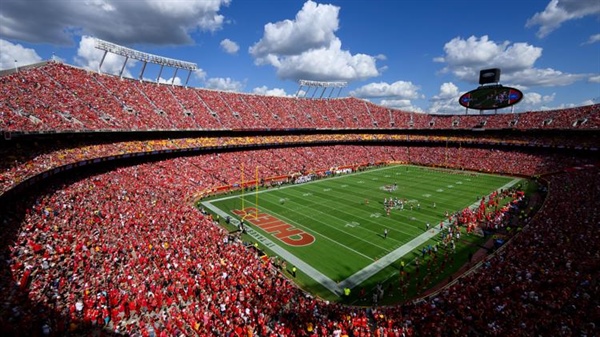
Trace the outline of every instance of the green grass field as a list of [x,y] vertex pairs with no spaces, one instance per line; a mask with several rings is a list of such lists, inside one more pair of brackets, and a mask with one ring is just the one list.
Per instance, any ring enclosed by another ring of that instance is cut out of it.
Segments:
[[[294,265],[298,269],[296,280],[301,287],[321,297],[332,300],[340,300],[341,289],[347,287],[353,289],[353,295],[345,301],[358,302],[358,289],[365,288],[368,292],[378,283],[387,284],[398,275],[400,261],[404,261],[409,267],[417,256],[421,258],[421,247],[437,243],[439,223],[446,219],[445,213],[458,211],[477,203],[484,196],[495,190],[512,186],[520,182],[520,178],[411,166],[394,165],[371,169],[361,172],[333,177],[296,185],[290,185],[258,191],[250,190],[240,194],[216,197],[202,202],[202,206],[224,219],[229,215],[235,223],[243,217],[242,209],[246,209],[245,223],[248,230],[249,239],[256,242],[270,256],[274,255],[286,261],[288,272]],[[483,242],[481,238],[471,236],[462,240],[457,247],[457,255],[463,260]],[[406,201],[404,209],[394,208],[387,214],[383,203],[386,198],[398,198]],[[401,300],[398,293],[385,300],[391,302]],[[420,290],[415,288],[408,291],[413,295]],[[432,230],[426,231],[426,223],[431,225]]]

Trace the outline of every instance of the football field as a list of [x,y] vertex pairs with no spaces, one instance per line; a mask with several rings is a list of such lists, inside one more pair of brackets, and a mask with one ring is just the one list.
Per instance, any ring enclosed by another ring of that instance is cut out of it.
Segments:
[[[385,280],[388,268],[401,259],[411,262],[415,251],[437,240],[440,223],[446,220],[446,212],[452,213],[477,204],[481,198],[496,190],[508,188],[520,182],[519,178],[414,166],[393,165],[297,184],[256,191],[252,188],[241,194],[223,196],[203,201],[200,205],[224,219],[230,217],[233,224],[238,225],[241,220],[251,238],[271,255],[275,255],[287,262],[288,269],[294,266],[311,281],[303,282],[305,288],[318,287],[340,296],[343,288],[353,288],[373,283],[373,279]],[[384,201],[395,200],[386,207]]]

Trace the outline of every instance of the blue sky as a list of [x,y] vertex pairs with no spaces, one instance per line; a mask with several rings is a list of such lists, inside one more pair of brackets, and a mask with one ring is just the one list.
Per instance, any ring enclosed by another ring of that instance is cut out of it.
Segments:
[[[462,0],[341,0],[324,1],[279,0],[3,0],[0,6],[0,70],[18,66],[55,58],[69,64],[96,70],[103,52],[94,48],[92,36],[149,53],[196,63],[200,69],[190,77],[189,86],[271,95],[295,95],[299,79],[323,81],[346,81],[349,85],[341,91],[341,96],[353,96],[402,110],[435,113],[464,113],[457,100],[461,94],[477,87],[480,69],[501,68],[501,84],[518,88],[524,92],[524,99],[515,107],[515,111],[543,110],[600,103],[600,0],[506,0],[501,2]],[[115,73],[121,69],[123,59],[114,55],[105,60],[102,71]],[[127,76],[138,78],[141,64],[129,61],[125,72]],[[143,77],[156,80],[159,68],[149,64]],[[162,73],[163,80],[170,81],[174,72],[170,68]],[[175,83],[185,81],[187,74],[179,71]]]

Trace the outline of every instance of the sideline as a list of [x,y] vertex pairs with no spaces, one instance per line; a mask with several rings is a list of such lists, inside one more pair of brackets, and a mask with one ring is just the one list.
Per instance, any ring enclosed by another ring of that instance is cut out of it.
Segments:
[[[439,226],[433,226],[432,230],[428,230],[407,243],[388,254],[342,281],[340,283],[340,287],[345,287],[352,288],[356,286],[391,264],[430,239],[440,232]],[[496,190],[498,192],[502,189],[510,188],[521,180],[520,177],[509,182]],[[479,205],[479,200],[468,207],[473,209]],[[449,222],[447,220],[443,222],[444,228],[448,226]]]
[[[296,267],[337,296],[341,296],[342,294],[341,288],[331,279],[305,262],[294,255],[254,229],[250,226],[245,226],[247,233],[254,239],[270,249],[276,254]],[[230,215],[208,202],[202,202],[203,205],[220,216],[223,219]],[[235,218],[231,218],[231,223],[237,226],[239,225],[239,221]]]
[[[390,265],[439,233],[440,230],[438,226],[433,226],[433,229],[425,232],[416,237],[412,240],[391,252],[342,281],[338,284],[330,278],[325,275],[260,233],[249,226],[246,226],[247,233],[254,239],[270,249],[276,254],[293,265],[334,294],[342,297],[344,288],[348,288],[352,289],[374,275]],[[224,219],[230,215],[212,204],[213,201],[225,200],[239,196],[231,196],[223,198],[200,202],[201,204],[215,213]],[[521,178],[516,178],[496,190],[497,191],[509,188],[521,181]],[[235,225],[239,225],[239,221],[235,218],[231,218],[231,222]],[[469,208],[473,208],[479,206],[479,201],[475,201]],[[446,219],[443,223],[444,229],[449,223]],[[380,170],[389,169],[392,167],[385,167],[374,170]],[[294,187],[295,185],[280,187],[285,188]],[[356,173],[359,174],[369,172],[373,170]],[[270,190],[264,190],[256,193],[266,192]],[[312,183],[319,182],[319,180],[307,183]],[[333,177],[333,179],[337,179],[338,177]],[[347,175],[339,176],[340,178]]]

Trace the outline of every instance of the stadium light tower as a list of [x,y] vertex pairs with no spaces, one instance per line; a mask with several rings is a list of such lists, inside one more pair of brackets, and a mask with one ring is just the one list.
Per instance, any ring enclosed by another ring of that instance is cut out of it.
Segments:
[[319,81],[303,80],[302,79],[297,82],[299,82],[299,87],[297,91],[295,96],[299,97],[303,87],[307,87],[306,93],[301,97],[306,98],[312,87],[314,90],[311,98],[315,98],[314,97],[320,89],[321,92],[318,98],[321,99],[324,95],[328,88],[332,88],[327,98],[330,98],[336,88],[339,88],[337,98],[340,94],[342,89],[347,86],[347,82],[342,81],[334,82]]
[[125,57],[125,60],[121,68],[119,75],[121,78],[127,62],[131,58],[143,62],[142,68],[138,77],[139,80],[142,80],[147,64],[151,63],[160,65],[160,70],[156,80],[157,84],[165,66],[175,68],[175,72],[171,81],[171,85],[173,85],[178,70],[181,69],[188,70],[188,74],[184,85],[187,86],[191,73],[198,69],[197,65],[194,63],[163,57],[143,52],[109,42],[95,38],[95,48],[105,51],[98,67],[98,72],[101,72],[101,68],[106,56],[108,52]]

